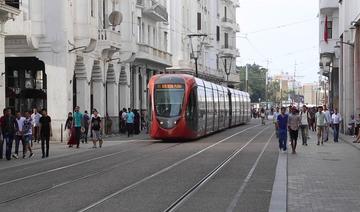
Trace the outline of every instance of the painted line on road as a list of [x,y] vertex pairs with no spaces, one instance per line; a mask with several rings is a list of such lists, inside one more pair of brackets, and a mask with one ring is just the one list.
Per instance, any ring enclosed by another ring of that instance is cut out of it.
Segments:
[[[113,153],[98,157],[86,160],[68,165],[45,171],[34,174],[19,178],[15,179],[0,183],[0,186],[3,186],[12,183],[28,179],[42,175],[58,171],[69,168],[73,167],[87,163],[97,160],[109,157],[116,155],[121,154],[128,151],[134,150],[136,148],[131,148],[133,149],[129,149]],[[133,140],[135,141],[123,142],[122,144],[135,142],[139,140]]]
[[134,188],[140,184],[149,180],[161,174],[166,172],[190,159],[191,159],[213,147],[226,141],[246,131],[254,128],[259,126],[261,125],[257,125],[250,127],[243,130],[225,138],[201,150],[177,162],[165,168],[161,169],[161,170],[150,175],[126,187],[111,194],[106,196],[98,201],[95,202],[82,209],[78,210],[78,212],[84,212],[93,208],[116,196],[122,193],[130,190]]
[[260,160],[267,148],[270,142],[275,134],[275,131],[268,140],[263,148],[261,152],[258,156],[256,160],[244,181],[240,188],[234,197],[232,201],[226,211],[227,212],[233,212],[235,209],[240,199],[240,197],[244,191],[250,180]]
[[267,129],[270,127],[266,127],[258,133],[252,138],[244,145],[236,150],[222,162],[213,170],[203,178],[196,184],[172,204],[166,209],[165,208],[164,212],[171,212],[175,211],[186,201],[194,194],[204,185],[214,176],[233,159],[241,152],[260,135]]

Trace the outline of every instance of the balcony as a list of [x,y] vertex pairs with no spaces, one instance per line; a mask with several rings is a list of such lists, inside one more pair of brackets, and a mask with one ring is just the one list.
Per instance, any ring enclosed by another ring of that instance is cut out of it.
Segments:
[[234,29],[236,32],[240,32],[240,25],[237,23],[235,23],[234,27],[235,25]]
[[337,0],[320,0],[319,3],[320,12],[321,10],[332,9],[338,9],[339,7],[339,1]]
[[147,4],[143,4],[145,3],[144,0],[137,0],[137,3],[142,3],[138,6],[143,6],[144,8],[143,14],[158,22],[168,22],[168,15],[167,8],[156,1],[152,0],[147,2]]
[[320,43],[320,54],[333,54],[335,53],[335,49],[336,43],[338,40],[334,39],[329,39],[327,44],[324,40],[321,40]]
[[223,45],[220,52],[221,52],[221,55],[231,56],[235,57],[239,57],[240,55],[239,50],[235,47],[231,46],[225,47],[227,46]]
[[100,45],[105,48],[113,48],[120,49],[121,45],[121,36],[120,32],[118,32],[108,29],[99,29],[98,32],[98,39],[99,45]]
[[169,53],[151,46],[147,44],[142,43],[138,43],[138,52],[136,58],[140,60],[150,61],[154,63],[159,63],[169,67],[172,65],[172,55]]
[[235,32],[236,28],[236,21],[227,17],[224,17],[221,19],[222,23],[222,27],[227,29],[234,30]]
[[240,7],[240,3],[239,0],[233,0],[233,5],[234,3],[235,7],[238,7],[236,8]]

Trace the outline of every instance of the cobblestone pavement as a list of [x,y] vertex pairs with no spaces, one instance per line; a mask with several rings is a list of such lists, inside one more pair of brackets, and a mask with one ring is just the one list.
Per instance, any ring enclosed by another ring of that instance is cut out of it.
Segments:
[[300,141],[296,155],[288,154],[288,212],[295,212],[356,212],[360,211],[360,185],[359,181],[360,177],[360,151],[356,148],[348,143],[343,141],[336,143],[332,142],[332,135],[330,141],[325,143],[324,146],[318,146],[315,144],[316,136],[312,131],[310,134],[311,138],[309,142],[309,146],[302,146]]

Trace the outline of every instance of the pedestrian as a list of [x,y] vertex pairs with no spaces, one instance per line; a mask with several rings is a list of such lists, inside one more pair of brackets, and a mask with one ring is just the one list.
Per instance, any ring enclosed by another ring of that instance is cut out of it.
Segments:
[[23,153],[23,158],[27,157],[26,156],[27,151],[28,149],[30,153],[29,158],[31,158],[34,154],[31,147],[32,137],[32,125],[33,121],[31,118],[30,112],[26,111],[25,114],[25,119],[23,123],[22,129],[23,129],[24,140],[25,144],[25,150]]
[[82,143],[86,143],[86,144],[88,143],[87,138],[88,140],[88,134],[90,123],[90,117],[87,110],[84,111],[83,120],[84,128],[83,139]]
[[39,126],[41,142],[42,156],[42,158],[48,157],[49,155],[49,151],[50,137],[52,137],[52,133],[51,118],[48,114],[46,109],[42,109],[42,116],[39,121],[40,125]]
[[296,154],[297,141],[298,137],[298,132],[300,127],[301,121],[301,119],[298,113],[298,111],[294,106],[292,109],[292,112],[289,116],[288,125],[290,137],[292,150],[292,154]]
[[265,113],[265,109],[263,108],[262,107],[260,111],[261,123],[263,125],[265,125],[265,115],[266,117]]
[[277,138],[279,138],[279,134],[277,128],[277,119],[278,115],[280,115],[279,109],[280,111],[279,107],[276,107],[276,111],[274,112],[273,113],[273,123],[275,127],[275,133]]
[[3,133],[4,127],[4,121],[5,119],[6,109],[3,109],[3,114],[0,118],[0,159],[3,159],[4,147],[4,131]]
[[332,119],[331,114],[326,105],[324,105],[324,112],[323,110],[324,114],[325,112],[326,124],[324,128],[324,142],[327,142],[328,141],[329,133],[330,126],[331,120]]
[[102,136],[101,137],[102,124],[101,119],[98,115],[97,109],[96,111],[94,108],[93,113],[93,115],[91,119],[91,127],[93,138],[92,136],[93,142],[93,148],[97,148],[97,141],[99,141],[99,147],[101,148],[103,143]]
[[355,130],[355,135],[358,135],[359,134],[360,124],[360,115],[359,113],[357,119],[356,117]]
[[65,131],[67,131],[68,135],[68,140],[67,144],[69,148],[73,147],[73,145],[76,145],[75,132],[75,128],[73,123],[73,119],[72,112],[69,112],[68,115],[65,125]]
[[308,117],[308,113],[309,113],[307,108],[306,105],[304,105],[301,112],[300,111],[301,125],[300,125],[302,140],[302,145],[303,145],[307,146],[308,132],[309,129],[308,128],[309,123],[307,122],[309,121]]
[[338,112],[336,108],[335,108],[331,118],[331,123],[333,130],[334,142],[338,142],[339,136],[339,126],[342,121],[342,117],[341,116]]
[[33,127],[32,131],[33,135],[32,138],[33,140],[32,145],[35,142],[40,142],[40,136],[39,125],[40,125],[39,121],[41,117],[41,116],[40,112],[39,114],[37,108],[34,108],[32,113],[31,118],[33,122]]
[[140,120],[141,122],[140,118],[140,115],[138,111],[138,110],[135,109],[134,112],[134,132],[136,135],[140,134]]
[[320,141],[323,146],[324,138],[324,129],[326,124],[326,117],[324,112],[323,111],[323,107],[321,106],[318,107],[318,111],[315,115],[315,119],[317,135],[317,145],[320,145]]
[[121,133],[125,134],[126,132],[126,121],[127,117],[126,116],[127,112],[126,108],[123,108],[121,116]]
[[112,133],[112,121],[108,113],[106,113],[105,120],[105,127],[106,125],[105,132],[108,136],[109,135]]
[[353,114],[352,116],[351,114],[350,119],[347,125],[348,130],[348,134],[355,137],[357,136],[355,133],[356,120],[355,119]]
[[78,106],[76,106],[74,110],[73,117],[73,125],[75,129],[75,134],[76,146],[77,144],[76,148],[79,148],[81,135],[83,130],[83,115],[80,111],[80,107]]
[[128,138],[129,137],[132,135],[133,135],[134,124],[134,120],[135,116],[133,112],[132,112],[130,108],[127,110],[129,111],[126,116],[127,118],[126,122],[128,134]]
[[277,120],[277,127],[279,134],[279,145],[280,151],[286,152],[287,148],[287,137],[288,119],[289,118],[288,114],[284,113],[286,112],[286,108],[282,106],[280,115],[278,115]]
[[19,157],[19,152],[20,140],[22,144],[23,156],[25,153],[26,149],[26,145],[24,140],[23,129],[22,129],[24,124],[25,118],[20,115],[22,114],[18,111],[17,113],[16,111],[16,119],[18,127],[17,131],[15,134],[15,152],[12,156],[13,158],[18,159]]
[[15,117],[12,115],[11,110],[9,107],[6,111],[5,116],[3,122],[3,133],[4,141],[6,144],[6,158],[7,160],[11,160],[11,156],[12,146],[15,135],[15,134],[18,130],[18,125]]

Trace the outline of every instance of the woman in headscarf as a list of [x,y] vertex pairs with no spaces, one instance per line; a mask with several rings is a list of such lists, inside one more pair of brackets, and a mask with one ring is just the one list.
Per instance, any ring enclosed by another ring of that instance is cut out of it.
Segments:
[[71,147],[76,144],[75,133],[75,129],[73,125],[73,119],[72,114],[70,111],[68,114],[68,117],[65,124],[65,131],[69,132],[68,133],[68,139],[69,137],[68,143],[67,143],[69,147]]

